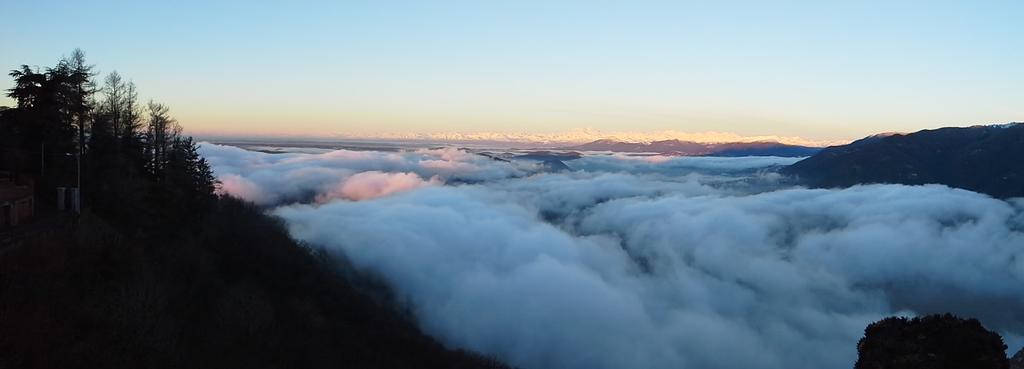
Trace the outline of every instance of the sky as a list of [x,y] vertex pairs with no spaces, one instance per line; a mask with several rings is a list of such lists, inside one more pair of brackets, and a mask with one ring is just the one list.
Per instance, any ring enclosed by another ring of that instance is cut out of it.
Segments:
[[[11,70],[22,64],[47,66],[79,47],[102,74],[115,70],[136,82],[142,97],[167,103],[187,132],[195,134],[324,136],[456,132],[554,133],[585,129],[612,132],[726,132],[749,136],[774,135],[826,140],[851,139],[881,132],[1024,121],[1024,30],[1019,23],[1024,1],[667,1],[464,1],[272,2],[250,1],[42,1],[0,0],[6,32],[0,36],[0,66]],[[0,88],[9,89],[13,83],[5,77]],[[0,105],[14,105],[4,96]]]

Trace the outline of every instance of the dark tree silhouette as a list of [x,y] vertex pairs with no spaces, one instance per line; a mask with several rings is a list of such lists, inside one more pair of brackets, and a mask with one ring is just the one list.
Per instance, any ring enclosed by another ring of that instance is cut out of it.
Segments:
[[77,50],[44,73],[25,65],[10,73],[16,83],[7,94],[17,100],[17,107],[0,111],[0,169],[35,175],[37,199],[49,199],[55,186],[67,186],[76,173],[72,153],[82,158],[83,194],[89,206],[80,216],[50,216],[45,231],[0,251],[0,368],[339,368],[505,368],[501,363],[471,353],[449,350],[428,337],[396,311],[357,290],[359,273],[349,269],[337,270],[307,248],[290,239],[281,222],[252,205],[233,198],[216,196],[214,174],[191,137],[186,137],[166,106],[152,101],[142,110],[133,84],[114,72],[108,75],[99,91],[94,88],[92,68],[85,63],[84,54]]
[[180,135],[181,131],[181,127],[177,124],[176,120],[169,115],[169,108],[165,105],[151,100],[147,105],[149,117],[147,131],[145,138],[148,161],[148,171],[159,181],[163,180],[164,168],[167,164],[169,154],[175,141]]
[[[33,174],[38,180],[37,193],[52,194],[55,187],[82,184],[82,206],[114,220],[126,227],[150,231],[173,229],[191,221],[183,214],[201,214],[213,195],[213,182],[209,166],[199,157],[193,139],[181,136],[182,130],[165,105],[150,100],[143,115],[135,85],[114,71],[105,77],[101,88],[95,88],[93,67],[87,63],[82,50],[76,50],[42,72],[26,65],[10,72],[15,81],[7,95],[17,100],[17,107],[4,111],[0,117],[0,170]],[[42,196],[43,204],[53,201],[50,196]]]
[[7,96],[16,99],[18,108],[30,108],[42,103],[48,93],[46,89],[49,83],[47,76],[34,70],[29,65],[23,65],[18,69],[12,70],[9,74],[14,80],[15,86],[8,90]]
[[950,314],[932,315],[910,319],[902,317],[891,317],[871,324],[865,330],[865,335],[858,344],[858,359],[854,369],[1006,369],[1010,367],[1005,352],[1006,346],[998,334],[987,330],[975,319],[962,319]]
[[110,134],[119,140],[128,139],[136,139],[139,131],[142,127],[136,89],[133,82],[124,80],[119,73],[113,71],[104,80],[104,84],[101,90],[104,99],[97,105],[95,121],[104,120],[109,126]]

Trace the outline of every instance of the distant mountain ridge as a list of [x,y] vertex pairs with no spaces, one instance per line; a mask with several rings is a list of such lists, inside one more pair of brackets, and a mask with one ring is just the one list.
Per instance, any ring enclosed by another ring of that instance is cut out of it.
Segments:
[[727,156],[731,157],[750,156],[766,156],[799,157],[810,156],[818,152],[822,148],[785,144],[771,141],[751,142],[705,143],[672,139],[647,142],[626,142],[608,139],[601,139],[590,143],[562,148],[566,150],[589,151],[602,151],[640,153],[653,153],[682,156]]
[[842,187],[868,183],[941,184],[987,194],[1001,198],[1024,196],[1024,123],[1011,123],[1001,125],[943,128],[906,134],[874,135],[845,145],[826,148],[817,154],[783,169],[783,173],[795,176],[801,182],[814,187]]
[[[422,142],[429,142],[451,144],[510,144],[514,146],[526,145],[549,148],[567,145],[578,145],[597,140],[608,139],[625,142],[647,142],[661,140],[676,140],[706,143],[725,142],[775,142],[812,147],[822,147],[846,142],[845,140],[825,139],[807,139],[802,137],[769,135],[749,136],[725,132],[684,132],[672,130],[652,131],[604,131],[590,128],[565,131],[541,133],[542,132],[436,132],[430,133],[418,132],[384,133],[357,133],[351,132],[332,135],[328,137],[294,137],[301,139],[325,140],[332,141],[336,140]],[[242,137],[207,137],[212,140],[234,140]]]

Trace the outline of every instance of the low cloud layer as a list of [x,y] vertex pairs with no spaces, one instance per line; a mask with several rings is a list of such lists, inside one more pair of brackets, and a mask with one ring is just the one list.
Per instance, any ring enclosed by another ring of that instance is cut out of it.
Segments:
[[[393,152],[337,150],[324,153],[283,153],[271,154],[241,149],[236,147],[203,143],[199,152],[212,163],[216,174],[222,183],[221,191],[264,205],[275,205],[298,202],[311,202],[318,198],[337,198],[364,199],[418,187],[410,183],[432,184],[488,181],[525,175],[538,169],[537,163],[519,163],[501,162],[482,156],[451,148]],[[368,181],[374,181],[380,188],[375,196],[368,196]],[[350,177],[367,172],[376,172],[380,174],[365,174],[349,182]],[[344,195],[347,183],[355,198]]]
[[429,180],[425,180],[413,172],[395,173],[388,173],[376,171],[369,171],[355,174],[348,177],[337,186],[317,195],[316,199],[319,204],[335,199],[363,200],[376,198],[431,185],[436,185],[441,183],[436,175]]
[[580,159],[572,161],[574,168],[590,171],[609,171],[635,173],[654,173],[670,175],[699,171],[710,171],[730,173],[748,171],[777,166],[786,166],[794,163],[804,158],[782,157],[683,157],[656,155],[643,155],[613,154],[612,155],[586,156]]
[[[532,173],[527,165],[484,160],[462,151],[384,153],[360,153],[364,159],[336,160],[352,153],[305,155],[250,153],[206,145],[203,151],[223,154],[208,156],[222,180],[245,178],[251,188],[235,184],[231,193],[271,205],[293,196],[296,186],[315,193],[310,201],[276,207],[271,211],[286,220],[294,237],[344,255],[359,268],[377,274],[390,285],[428,333],[453,346],[473,349],[525,368],[849,368],[856,359],[856,343],[868,323],[888,315],[950,312],[977,317],[987,326],[1000,332],[1015,352],[1024,339],[1024,200],[1001,201],[971,192],[939,186],[872,185],[838,190],[789,189],[769,175],[778,159],[697,160],[687,168],[676,159],[639,160],[619,157],[588,157],[568,163],[577,171],[562,173]],[[358,198],[341,193],[331,202],[328,193],[364,176],[374,196]],[[270,182],[271,172],[291,179]]]

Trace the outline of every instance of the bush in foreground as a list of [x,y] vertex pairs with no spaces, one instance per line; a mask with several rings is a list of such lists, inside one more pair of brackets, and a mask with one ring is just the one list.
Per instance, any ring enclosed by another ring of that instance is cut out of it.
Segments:
[[925,316],[909,319],[902,317],[890,317],[869,325],[865,330],[865,335],[858,344],[859,357],[854,369],[1008,369],[1009,365],[1005,351],[1007,347],[999,335],[986,329],[975,319],[962,319],[950,314]]

